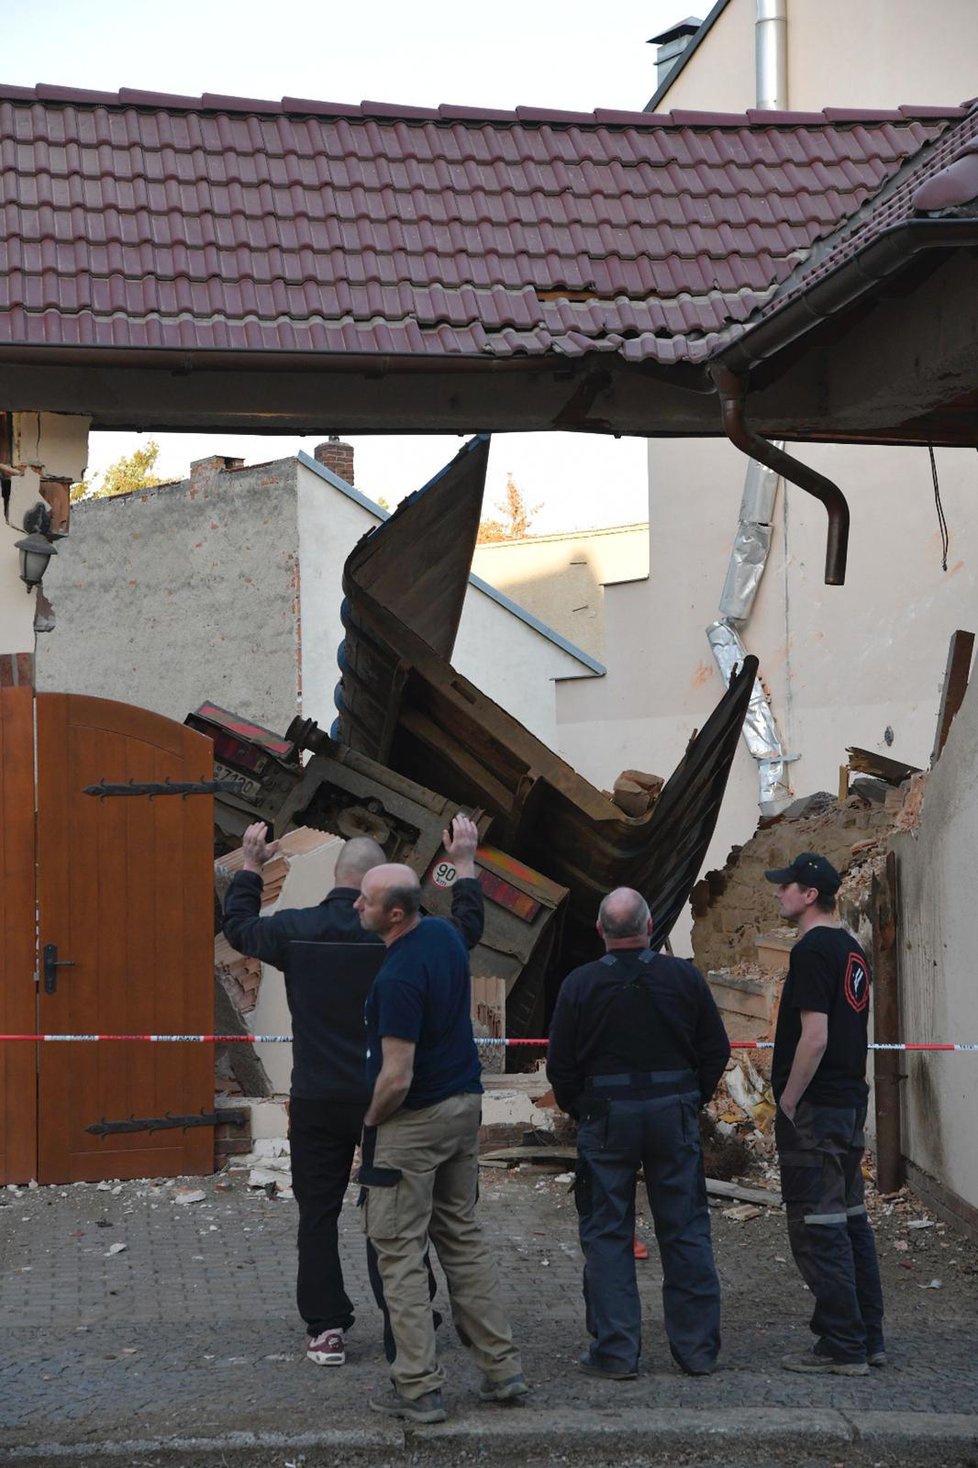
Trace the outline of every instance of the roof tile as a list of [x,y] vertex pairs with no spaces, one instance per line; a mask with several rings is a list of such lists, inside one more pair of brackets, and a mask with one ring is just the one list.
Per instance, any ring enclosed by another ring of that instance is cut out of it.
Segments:
[[[198,100],[137,91],[114,94],[0,87],[0,165],[5,183],[0,218],[0,342],[297,351],[481,354],[617,352],[629,359],[697,360],[794,286],[816,243],[829,239],[844,218],[874,210],[910,160],[935,139],[937,159],[945,137],[960,136],[966,113],[957,108],[738,116],[680,112],[662,118],[610,110],[588,115],[522,108],[511,114],[445,106],[434,111],[371,103],[352,106],[287,98],[282,104],[207,94]],[[540,299],[554,289],[590,295],[589,301]],[[896,219],[911,207],[898,191]]]

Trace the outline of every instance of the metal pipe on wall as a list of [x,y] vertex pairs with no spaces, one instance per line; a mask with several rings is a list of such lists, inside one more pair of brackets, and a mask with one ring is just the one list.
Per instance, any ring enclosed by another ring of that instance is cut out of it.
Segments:
[[759,110],[788,110],[787,72],[787,0],[756,0],[755,41],[756,103]]
[[849,508],[837,485],[751,430],[745,419],[746,380],[718,363],[712,363],[708,369],[717,389],[720,400],[724,431],[731,442],[749,457],[755,459],[817,499],[825,506],[828,516],[828,528],[824,580],[827,585],[844,585],[849,533]]

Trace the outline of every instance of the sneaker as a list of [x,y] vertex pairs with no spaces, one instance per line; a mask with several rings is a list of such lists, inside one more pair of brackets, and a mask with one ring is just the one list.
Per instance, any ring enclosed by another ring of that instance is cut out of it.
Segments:
[[867,1362],[845,1361],[836,1360],[828,1356],[818,1354],[813,1351],[805,1355],[784,1357],[781,1363],[784,1369],[798,1373],[821,1374],[832,1374],[846,1376],[865,1376],[869,1374],[869,1366]]
[[412,1399],[404,1397],[393,1388],[387,1397],[369,1399],[368,1405],[374,1411],[398,1418],[425,1424],[440,1423],[446,1421],[447,1416],[443,1403],[441,1390],[433,1390]]
[[589,1354],[587,1352],[579,1358],[579,1364],[582,1371],[589,1375],[613,1381],[627,1381],[637,1379],[637,1370],[631,1370],[622,1367],[614,1368],[605,1368],[596,1363]]
[[510,1402],[521,1402],[530,1390],[522,1372],[504,1379],[496,1381],[484,1378],[479,1390],[480,1401],[501,1403]]
[[869,1366],[874,1367],[884,1367],[887,1363],[887,1355],[886,1350],[881,1348],[870,1353],[867,1358]]
[[308,1339],[306,1349],[307,1358],[315,1364],[336,1367],[345,1364],[345,1348],[343,1331],[338,1329],[330,1329]]

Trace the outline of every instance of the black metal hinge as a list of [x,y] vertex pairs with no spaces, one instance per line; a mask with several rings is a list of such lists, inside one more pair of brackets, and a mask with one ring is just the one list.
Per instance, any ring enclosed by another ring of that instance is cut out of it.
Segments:
[[153,1132],[166,1129],[214,1126],[225,1124],[241,1128],[247,1124],[248,1114],[240,1110],[226,1110],[220,1112],[204,1113],[182,1116],[175,1116],[168,1113],[164,1117],[138,1119],[133,1117],[123,1121],[109,1121],[104,1118],[85,1127],[86,1132],[97,1135],[102,1135],[146,1131]]
[[109,796],[147,796],[151,799],[156,796],[177,795],[184,796],[204,794],[243,794],[245,787],[243,781],[234,779],[191,782],[175,782],[168,779],[162,782],[150,783],[138,783],[131,780],[123,784],[102,783],[85,787],[82,793],[101,798]]

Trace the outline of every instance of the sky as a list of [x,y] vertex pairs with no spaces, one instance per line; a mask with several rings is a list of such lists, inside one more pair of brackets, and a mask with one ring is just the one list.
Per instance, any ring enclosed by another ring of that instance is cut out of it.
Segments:
[[[655,48],[648,39],[689,14],[689,0],[614,0],[607,6],[588,0],[497,0],[485,7],[454,0],[377,0],[353,5],[335,0],[236,0],[169,0],[165,6],[136,5],[132,0],[4,0],[0,82],[25,86],[43,83],[117,92],[122,86],[198,97],[204,92],[267,99],[289,96],[349,103],[365,100],[428,106],[450,103],[508,109],[523,105],[586,111],[601,107],[641,110],[655,91]],[[641,521],[647,517],[646,450],[642,441],[567,434],[497,435],[492,450],[485,497],[489,507],[501,499],[510,472],[530,504],[543,503],[531,527],[537,533]],[[355,447],[357,487],[392,504],[427,481],[459,448],[457,437],[356,437],[348,439]],[[161,447],[156,472],[163,478],[182,478],[192,460],[219,453],[257,463],[307,450],[332,431],[345,435],[342,424],[325,423],[315,435],[259,438],[223,434],[155,435]],[[98,473],[146,439],[144,435],[92,434],[88,473]],[[707,14],[706,1],[693,14]]]

